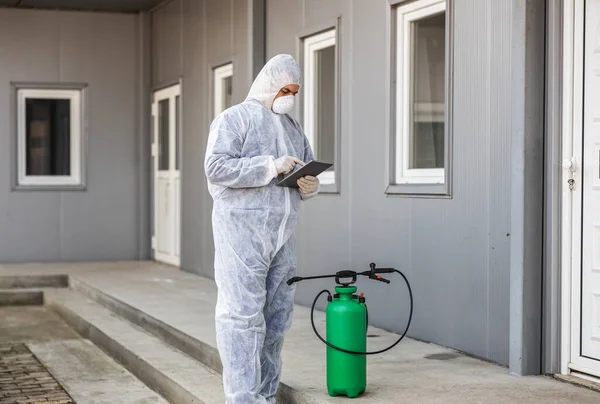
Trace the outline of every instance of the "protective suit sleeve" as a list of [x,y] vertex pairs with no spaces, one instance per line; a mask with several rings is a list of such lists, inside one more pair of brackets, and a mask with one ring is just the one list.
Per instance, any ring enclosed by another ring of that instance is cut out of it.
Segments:
[[231,188],[246,188],[267,186],[277,175],[274,156],[241,157],[243,141],[244,128],[241,117],[235,117],[226,113],[213,122],[209,136],[205,161],[205,171],[208,180],[211,184]]
[[[314,153],[306,136],[304,134],[304,142],[305,148],[304,153],[304,157],[303,161],[306,163],[311,161],[314,160]],[[304,201],[308,200],[312,198],[317,195],[320,191],[320,183],[317,189],[317,190],[310,194],[304,194],[300,193],[301,199]],[[300,126],[296,123],[299,128]],[[303,131],[300,132],[303,133]]]

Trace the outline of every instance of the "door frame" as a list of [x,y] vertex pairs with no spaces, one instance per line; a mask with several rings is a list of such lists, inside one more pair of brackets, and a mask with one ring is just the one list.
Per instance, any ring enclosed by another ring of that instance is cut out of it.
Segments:
[[[151,234],[151,249],[153,254],[153,258],[161,262],[179,267],[181,263],[181,200],[182,190],[180,185],[177,193],[173,193],[174,197],[173,206],[178,205],[174,212],[174,219],[176,228],[173,234],[173,238],[174,247],[179,245],[179,251],[177,255],[173,256],[168,255],[157,252],[156,230],[158,221],[158,210],[156,207],[158,195],[157,183],[158,163],[158,101],[166,99],[170,99],[169,106],[169,115],[177,116],[177,112],[174,100],[178,96],[180,101],[179,119],[169,119],[169,132],[173,131],[175,140],[169,147],[169,163],[175,164],[178,153],[179,155],[179,170],[174,173],[169,169],[169,175],[173,175],[172,180],[178,179],[181,185],[181,170],[182,164],[180,151],[182,140],[182,109],[183,102],[181,80],[171,85],[152,91],[151,98],[151,105],[152,133],[151,146],[153,195],[153,211],[152,215],[154,223]],[[180,139],[178,143],[176,138],[179,134]],[[177,131],[177,121],[179,124],[179,131]],[[172,139],[169,135],[169,143]]]
[[[595,379],[600,376],[600,366],[598,362],[580,355],[580,347],[576,341],[580,341],[581,331],[581,261],[582,241],[581,237],[582,219],[582,191],[581,186],[582,170],[580,166],[583,154],[583,136],[574,136],[583,132],[584,48],[584,0],[564,0],[563,29],[563,97],[562,126],[562,209],[561,226],[562,230],[561,247],[561,369],[562,374],[576,373],[582,377]],[[574,189],[570,190],[569,181],[574,179]]]

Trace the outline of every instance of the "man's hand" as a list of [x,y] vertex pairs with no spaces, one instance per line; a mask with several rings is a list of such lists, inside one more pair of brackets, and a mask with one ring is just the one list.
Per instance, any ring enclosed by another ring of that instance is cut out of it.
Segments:
[[307,176],[300,178],[297,182],[300,189],[300,193],[304,195],[309,195],[313,193],[318,190],[319,184],[319,179],[313,176]]
[[277,174],[287,174],[292,171],[297,164],[302,166],[306,165],[302,161],[294,157],[288,156],[283,156],[275,160],[275,165],[277,170]]

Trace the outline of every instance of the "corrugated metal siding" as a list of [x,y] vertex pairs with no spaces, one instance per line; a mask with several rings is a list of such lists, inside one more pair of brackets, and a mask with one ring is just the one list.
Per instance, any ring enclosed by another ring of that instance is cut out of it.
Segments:
[[[344,31],[342,50],[343,93],[342,98],[342,194],[337,196],[325,195],[305,205],[299,231],[300,272],[305,275],[333,271],[350,266],[354,269],[366,268],[369,262],[394,266],[406,272],[412,282],[415,298],[415,314],[411,335],[503,363],[508,361],[509,274],[510,190],[510,97],[511,3],[488,0],[454,0],[454,88],[453,199],[415,199],[385,196],[387,94],[386,35],[387,1],[328,2],[326,8],[321,1],[268,1],[267,52],[271,55],[281,52],[295,53],[297,35],[340,14]],[[406,319],[407,299],[400,279],[396,278],[390,287],[363,281],[358,286],[366,292],[371,306],[373,323],[389,329],[399,330]],[[297,301],[307,304],[324,283],[302,284],[297,290]],[[289,20],[290,10],[296,18]]]
[[182,64],[183,46],[181,32],[183,25],[182,0],[175,0],[168,3],[152,14],[151,22],[152,26],[152,56],[153,64],[152,69],[153,87],[159,86],[176,81],[180,78],[182,70]]
[[[362,269],[372,262],[401,269],[410,277],[415,295],[415,314],[411,335],[503,363],[508,361],[509,268],[511,132],[511,2],[495,2],[491,0],[454,0],[454,27],[453,199],[415,199],[385,196],[385,185],[388,93],[386,75],[388,1],[267,0],[267,57],[280,53],[299,54],[298,37],[331,24],[341,17],[342,77],[341,195],[324,195],[304,205],[298,231],[299,275],[325,273],[345,268]],[[234,96],[238,102],[244,97],[251,81],[249,28],[245,9],[226,2],[177,0],[170,6],[182,12],[183,31],[180,45],[172,45],[183,53],[182,62],[159,49],[176,40],[162,23],[154,27],[155,47],[161,55],[153,63],[159,71],[154,77],[155,85],[183,77],[183,183],[182,260],[184,269],[212,276],[211,202],[205,187],[202,162],[208,129],[211,93],[210,68],[230,60],[235,61]],[[361,280],[359,287],[367,293],[369,303],[373,308],[372,323],[398,331],[406,320],[407,298],[400,279],[396,278],[390,287]],[[297,301],[308,305],[323,282],[301,284],[297,290]],[[167,17],[155,15],[153,20],[160,21]],[[157,14],[170,12],[159,8]]]
[[[341,162],[337,169],[341,170],[343,193],[339,195],[324,195],[303,205],[301,214],[304,219],[300,223],[297,231],[298,247],[298,275],[327,273],[350,266],[350,195],[349,190],[351,174],[351,120],[345,118],[341,127]],[[289,53],[296,57],[299,63],[299,37],[327,28],[335,27],[337,18],[341,16],[341,44],[342,48],[341,77],[341,88],[342,96],[341,115],[349,118],[352,112],[352,95],[357,84],[352,82],[352,70],[353,66],[351,42],[353,33],[351,24],[352,12],[352,2],[344,0],[327,1],[267,0],[267,59],[279,53]],[[307,305],[311,304],[316,292],[322,288],[320,282],[306,282],[297,289],[297,302]]]
[[512,8],[509,2],[491,1],[488,25],[490,54],[490,136],[489,219],[490,226],[489,281],[488,357],[495,361],[506,363],[508,359],[509,340],[508,335],[509,313],[508,306],[509,294],[510,236],[510,194],[511,137],[510,125],[511,95],[510,91],[511,73],[511,56],[509,39],[512,28],[511,24]]
[[216,0],[175,0],[153,12],[153,47],[155,54],[153,60],[153,85],[158,86],[182,80],[182,112],[183,116],[182,147],[182,243],[181,257],[183,269],[212,277],[214,249],[211,223],[212,201],[207,191],[203,165],[205,149],[212,116],[212,68],[230,62],[234,63],[233,92],[234,103],[243,101],[252,81],[251,25],[249,15],[252,9],[252,1]]
[[[4,167],[0,170],[0,261],[52,261],[73,260],[138,259],[137,208],[137,114],[136,72],[137,42],[137,16],[129,15],[0,9],[0,146],[0,159]],[[9,95],[11,81],[38,82],[80,82],[88,84],[88,121],[87,190],[83,192],[11,192],[11,139],[14,135],[10,127],[10,113],[14,112]]]

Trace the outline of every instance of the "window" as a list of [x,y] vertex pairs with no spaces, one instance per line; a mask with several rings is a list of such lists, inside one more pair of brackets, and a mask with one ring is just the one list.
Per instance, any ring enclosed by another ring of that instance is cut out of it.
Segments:
[[82,89],[43,89],[17,88],[17,188],[32,187],[36,188],[47,187],[79,187],[83,185],[82,164]]
[[446,0],[421,0],[396,8],[396,75],[395,154],[394,185],[417,185],[421,187],[405,187],[401,193],[448,193],[447,178],[449,150],[447,116],[447,51]]
[[228,108],[232,106],[232,88],[233,66],[231,63],[217,68],[213,70],[214,74],[214,117],[215,117]]
[[328,31],[307,37],[303,41],[304,69],[305,81],[303,113],[304,130],[317,160],[335,164],[329,169],[320,175],[319,178],[325,192],[329,189],[335,191],[337,163],[336,159],[337,135],[337,86],[336,61],[337,57],[336,44],[336,28]]
[[158,171],[167,171],[171,170],[170,163],[170,98],[159,100],[158,105],[158,149],[159,153],[158,158]]

